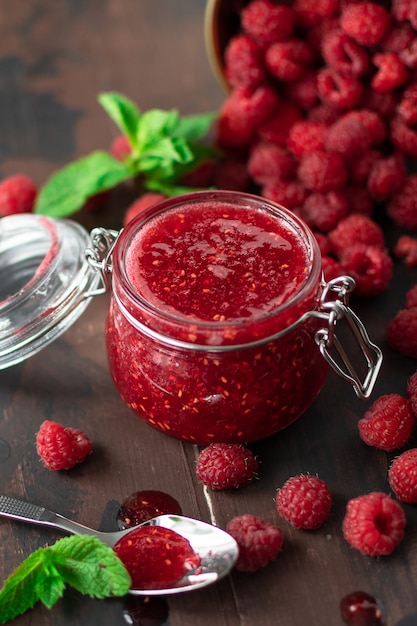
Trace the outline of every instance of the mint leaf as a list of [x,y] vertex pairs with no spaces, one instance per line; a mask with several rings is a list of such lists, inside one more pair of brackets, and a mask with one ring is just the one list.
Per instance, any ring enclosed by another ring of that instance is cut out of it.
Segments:
[[207,114],[186,116],[179,119],[179,123],[175,132],[175,135],[186,139],[191,142],[194,142],[199,140],[206,136],[217,116],[216,112]]
[[49,609],[62,597],[67,583],[80,592],[95,598],[104,598],[112,596],[123,596],[128,592],[131,582],[130,576],[123,564],[111,548],[92,536],[81,536],[76,535],[58,540],[54,545],[38,549],[22,562],[6,580],[0,592],[0,623],[3,624],[30,609],[40,600]]
[[137,140],[138,130],[141,119],[141,115],[135,104],[127,98],[117,93],[103,93],[98,96],[98,101],[118,127],[122,133],[127,136],[133,149],[137,148]]
[[51,551],[57,551],[59,556],[63,558],[63,563],[57,566],[62,577],[67,583],[85,595],[101,599],[112,596],[121,596],[127,594],[131,583],[130,577],[125,567],[112,549],[93,536],[79,536],[64,538],[51,547]]
[[145,151],[150,145],[158,143],[161,139],[171,136],[177,128],[179,124],[179,113],[175,110],[167,111],[163,111],[159,109],[153,109],[142,114],[142,116],[138,128],[138,137],[137,135],[138,146],[141,151]]
[[34,552],[22,563],[16,569],[6,580],[3,587],[0,591],[0,623],[3,624],[17,616],[24,613],[42,599],[49,608],[57,598],[62,596],[63,590],[62,579],[54,573],[50,581],[46,582],[53,570],[55,557],[50,553],[48,548],[40,548]]
[[89,197],[111,188],[133,176],[132,170],[128,166],[113,158],[106,151],[97,151],[72,163],[54,174],[40,191],[35,206],[35,212],[53,217],[65,217],[75,212],[81,208]]

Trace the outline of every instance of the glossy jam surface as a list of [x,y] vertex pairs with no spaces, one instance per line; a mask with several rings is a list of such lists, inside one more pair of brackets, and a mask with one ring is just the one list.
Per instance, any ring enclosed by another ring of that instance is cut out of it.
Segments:
[[363,591],[355,591],[343,598],[340,604],[341,616],[345,624],[352,626],[384,626],[382,611],[380,604],[373,596]]
[[266,208],[261,200],[246,206],[244,197],[241,206],[228,205],[227,201],[196,203],[189,210],[185,202],[146,222],[128,240],[125,250],[121,245],[113,270],[113,291],[107,320],[106,331],[110,369],[117,388],[128,406],[150,425],[174,437],[201,444],[213,441],[248,442],[269,436],[290,424],[306,410],[322,387],[328,368],[314,340],[315,333],[324,323],[312,317],[288,330],[304,314],[317,308],[321,290],[319,253],[314,250],[309,236],[288,212]]
[[163,311],[202,321],[222,321],[256,317],[274,310],[298,292],[309,270],[305,247],[301,245],[298,235],[286,224],[264,211],[250,212],[242,207],[234,207],[208,201],[202,205],[185,207],[180,211],[175,209],[150,221],[133,241],[126,258],[127,273],[138,294]]
[[154,517],[164,514],[182,515],[182,511],[180,505],[173,497],[166,493],[156,490],[143,490],[134,493],[127,497],[123,502],[120,507],[117,518],[119,528],[122,529],[133,527],[145,522]]
[[122,560],[132,579],[131,589],[165,589],[169,588],[182,579],[184,575],[197,568],[200,564],[200,558],[193,550],[187,539],[170,529],[159,526],[141,526],[122,538],[115,544],[114,549],[118,557]]

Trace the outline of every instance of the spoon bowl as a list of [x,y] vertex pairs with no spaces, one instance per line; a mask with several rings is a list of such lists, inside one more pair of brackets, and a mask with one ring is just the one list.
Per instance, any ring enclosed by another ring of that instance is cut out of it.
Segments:
[[[175,594],[198,589],[213,583],[226,576],[234,565],[238,555],[238,547],[236,542],[229,534],[213,525],[191,518],[179,515],[163,514],[146,521],[139,526],[161,526],[174,531],[188,540],[193,550],[200,558],[201,562],[196,572],[191,571],[172,586],[164,589],[129,589],[130,594],[143,596]],[[95,536],[111,548],[123,537],[139,527],[135,526],[124,530],[112,532],[97,531],[37,505],[32,504],[9,497],[0,495],[0,516],[32,523],[61,529],[72,534]]]

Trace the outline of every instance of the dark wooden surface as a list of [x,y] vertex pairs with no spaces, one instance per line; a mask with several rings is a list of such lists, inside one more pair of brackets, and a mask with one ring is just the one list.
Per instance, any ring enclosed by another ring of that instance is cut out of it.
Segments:
[[[406,505],[408,523],[405,541],[391,557],[376,559],[367,558],[347,547],[340,528],[347,499],[375,489],[388,492],[387,471],[392,456],[369,448],[360,442],[355,425],[369,403],[358,401],[349,386],[332,374],[315,404],[298,422],[280,434],[252,446],[261,461],[260,479],[249,487],[238,491],[207,494],[196,481],[194,467],[198,449],[149,429],[125,407],[114,388],[108,372],[104,342],[104,330],[107,296],[96,298],[81,319],[56,342],[23,364],[0,373],[0,492],[45,506],[79,521],[106,530],[114,529],[118,503],[137,489],[159,489],[178,499],[184,513],[225,526],[230,517],[249,512],[281,526],[286,540],[278,560],[255,574],[235,574],[208,589],[168,599],[168,626],[281,626],[339,626],[339,600],[358,588],[375,595],[384,604],[387,626],[417,624],[417,508]],[[204,0],[35,0],[0,1],[0,175],[27,172],[41,185],[58,167],[97,148],[108,148],[117,131],[97,103],[98,92],[116,90],[132,98],[142,110],[153,107],[178,108],[183,114],[216,110],[224,97],[209,68],[203,41]],[[416,281],[416,271],[397,263],[391,288],[378,299],[352,303],[366,323],[371,336],[384,350],[385,360],[374,396],[392,392],[405,393],[407,377],[416,370],[416,363],[391,352],[384,343],[384,331],[389,318],[402,306],[405,292]],[[273,504],[276,491],[290,475],[302,472],[317,473],[327,481],[336,501],[326,527],[311,533],[293,530],[279,519]],[[15,620],[16,626],[119,625],[128,623],[123,614],[125,600],[93,601],[70,590],[51,611],[39,606]],[[43,419],[52,419],[84,429],[92,439],[94,452],[86,462],[70,472],[49,472],[39,462],[34,445],[35,433]],[[52,530],[0,520],[0,583],[34,549],[62,536]],[[128,189],[113,195],[105,212],[77,216],[88,228],[97,225],[117,227],[134,190]]]

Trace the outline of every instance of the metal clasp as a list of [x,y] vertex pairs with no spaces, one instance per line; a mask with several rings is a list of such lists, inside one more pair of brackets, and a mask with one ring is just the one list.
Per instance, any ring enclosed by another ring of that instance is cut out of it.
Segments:
[[[348,276],[342,276],[328,282],[321,297],[320,310],[325,313],[328,320],[328,327],[316,331],[315,340],[322,355],[338,375],[351,383],[357,396],[362,399],[367,399],[371,394],[382,364],[383,355],[379,347],[372,343],[362,322],[348,306],[349,295],[355,286],[354,280]],[[365,369],[363,382],[336,333],[336,327],[343,319],[346,323],[347,329],[356,342],[356,346],[365,358]],[[331,351],[336,351],[339,361],[332,356]]]
[[101,287],[95,290],[88,291],[83,294],[85,298],[103,294],[109,291],[111,285],[112,263],[112,254],[119,235],[121,231],[107,229],[100,227],[96,227],[90,233],[91,246],[85,250],[85,256],[88,263],[94,270],[100,272],[101,276]]

